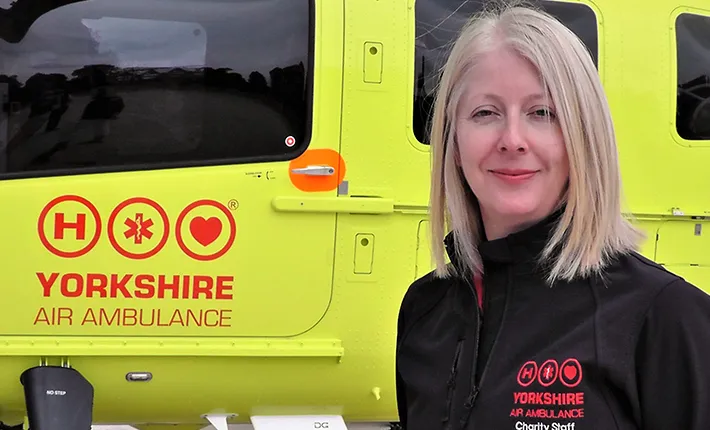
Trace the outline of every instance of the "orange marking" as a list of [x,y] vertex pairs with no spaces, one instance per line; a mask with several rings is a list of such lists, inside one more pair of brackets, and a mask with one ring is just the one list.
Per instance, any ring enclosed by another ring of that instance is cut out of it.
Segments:
[[[289,167],[289,173],[290,179],[293,185],[300,190],[308,192],[330,191],[336,189],[343,180],[345,176],[346,169],[344,160],[338,152],[331,149],[313,149],[306,151],[297,158],[291,161]],[[312,176],[297,174],[293,174],[292,169],[304,168],[310,165],[326,165],[334,167],[335,171],[333,175],[327,176]]]

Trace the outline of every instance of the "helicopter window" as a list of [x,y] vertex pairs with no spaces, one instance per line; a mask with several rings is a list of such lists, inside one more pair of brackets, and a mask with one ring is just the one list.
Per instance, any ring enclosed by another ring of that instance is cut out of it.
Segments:
[[677,66],[677,91],[676,128],[679,135],[685,140],[710,140],[710,17],[695,14],[683,13],[676,18]]
[[[483,0],[417,0],[415,4],[416,28],[415,53],[415,76],[413,122],[414,135],[420,143],[428,144],[427,131],[430,124],[434,98],[434,90],[438,77],[437,71],[442,68],[449,48],[458,32],[470,17],[482,9]],[[580,3],[568,3],[553,1],[541,1],[536,4],[560,20],[581,39],[590,52],[594,62],[598,67],[598,27],[596,15],[592,9]]]
[[44,175],[251,162],[294,158],[308,143],[310,128],[310,81],[312,73],[312,0],[90,0],[5,0],[0,7],[0,173],[4,177]]

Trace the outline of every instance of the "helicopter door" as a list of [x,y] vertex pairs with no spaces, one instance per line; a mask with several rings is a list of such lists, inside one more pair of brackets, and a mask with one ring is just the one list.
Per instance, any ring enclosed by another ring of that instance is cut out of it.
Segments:
[[0,317],[5,335],[262,337],[295,335],[308,331],[324,316],[331,296],[336,215],[327,202],[335,197],[344,173],[339,151],[341,73],[336,73],[342,53],[342,4],[336,1],[280,0],[256,3],[250,0],[101,0],[78,2],[64,0],[59,8],[48,6],[37,20],[0,40],[1,75],[14,76],[20,89],[15,93],[24,125],[10,139],[7,167],[0,178],[0,199],[7,210],[0,211],[0,291],[11,306]]

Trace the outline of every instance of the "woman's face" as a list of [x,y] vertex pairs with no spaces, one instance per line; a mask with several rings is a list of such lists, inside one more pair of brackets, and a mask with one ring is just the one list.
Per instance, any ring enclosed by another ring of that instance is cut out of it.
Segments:
[[561,130],[552,105],[544,93],[538,73],[532,64],[510,48],[501,48],[484,55],[470,76],[468,88],[459,105],[457,119],[457,139],[459,150],[459,163],[470,187],[478,199],[488,240],[502,237],[535,223],[551,213],[561,198],[569,173],[569,164]]

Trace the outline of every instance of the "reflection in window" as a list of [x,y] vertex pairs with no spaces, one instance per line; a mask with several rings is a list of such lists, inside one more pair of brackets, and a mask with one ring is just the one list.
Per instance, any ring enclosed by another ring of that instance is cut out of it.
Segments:
[[[428,144],[427,133],[430,123],[434,99],[434,89],[437,83],[439,70],[443,67],[448,51],[462,27],[470,17],[481,10],[484,2],[480,0],[417,0],[415,4],[416,28],[415,53],[415,78],[413,122],[413,130],[418,142]],[[596,66],[598,55],[598,35],[596,15],[587,5],[549,1],[540,1],[539,6],[562,22],[580,38],[588,49]]]
[[207,33],[204,27],[200,23],[194,22],[161,21],[141,19],[103,17],[98,19],[83,19],[81,23],[91,31],[92,38],[96,43],[96,49],[99,55],[114,54],[114,66],[122,68],[174,68],[179,67],[195,69],[206,67]]
[[681,14],[676,21],[677,62],[678,88],[677,95],[676,128],[679,135],[685,140],[710,140],[710,17],[690,14]]
[[266,3],[249,0],[17,0],[10,9],[0,8],[0,173],[37,175],[40,171],[88,168],[104,170],[120,170],[198,164],[289,158],[307,145],[309,135],[310,25],[310,0],[272,0]]

